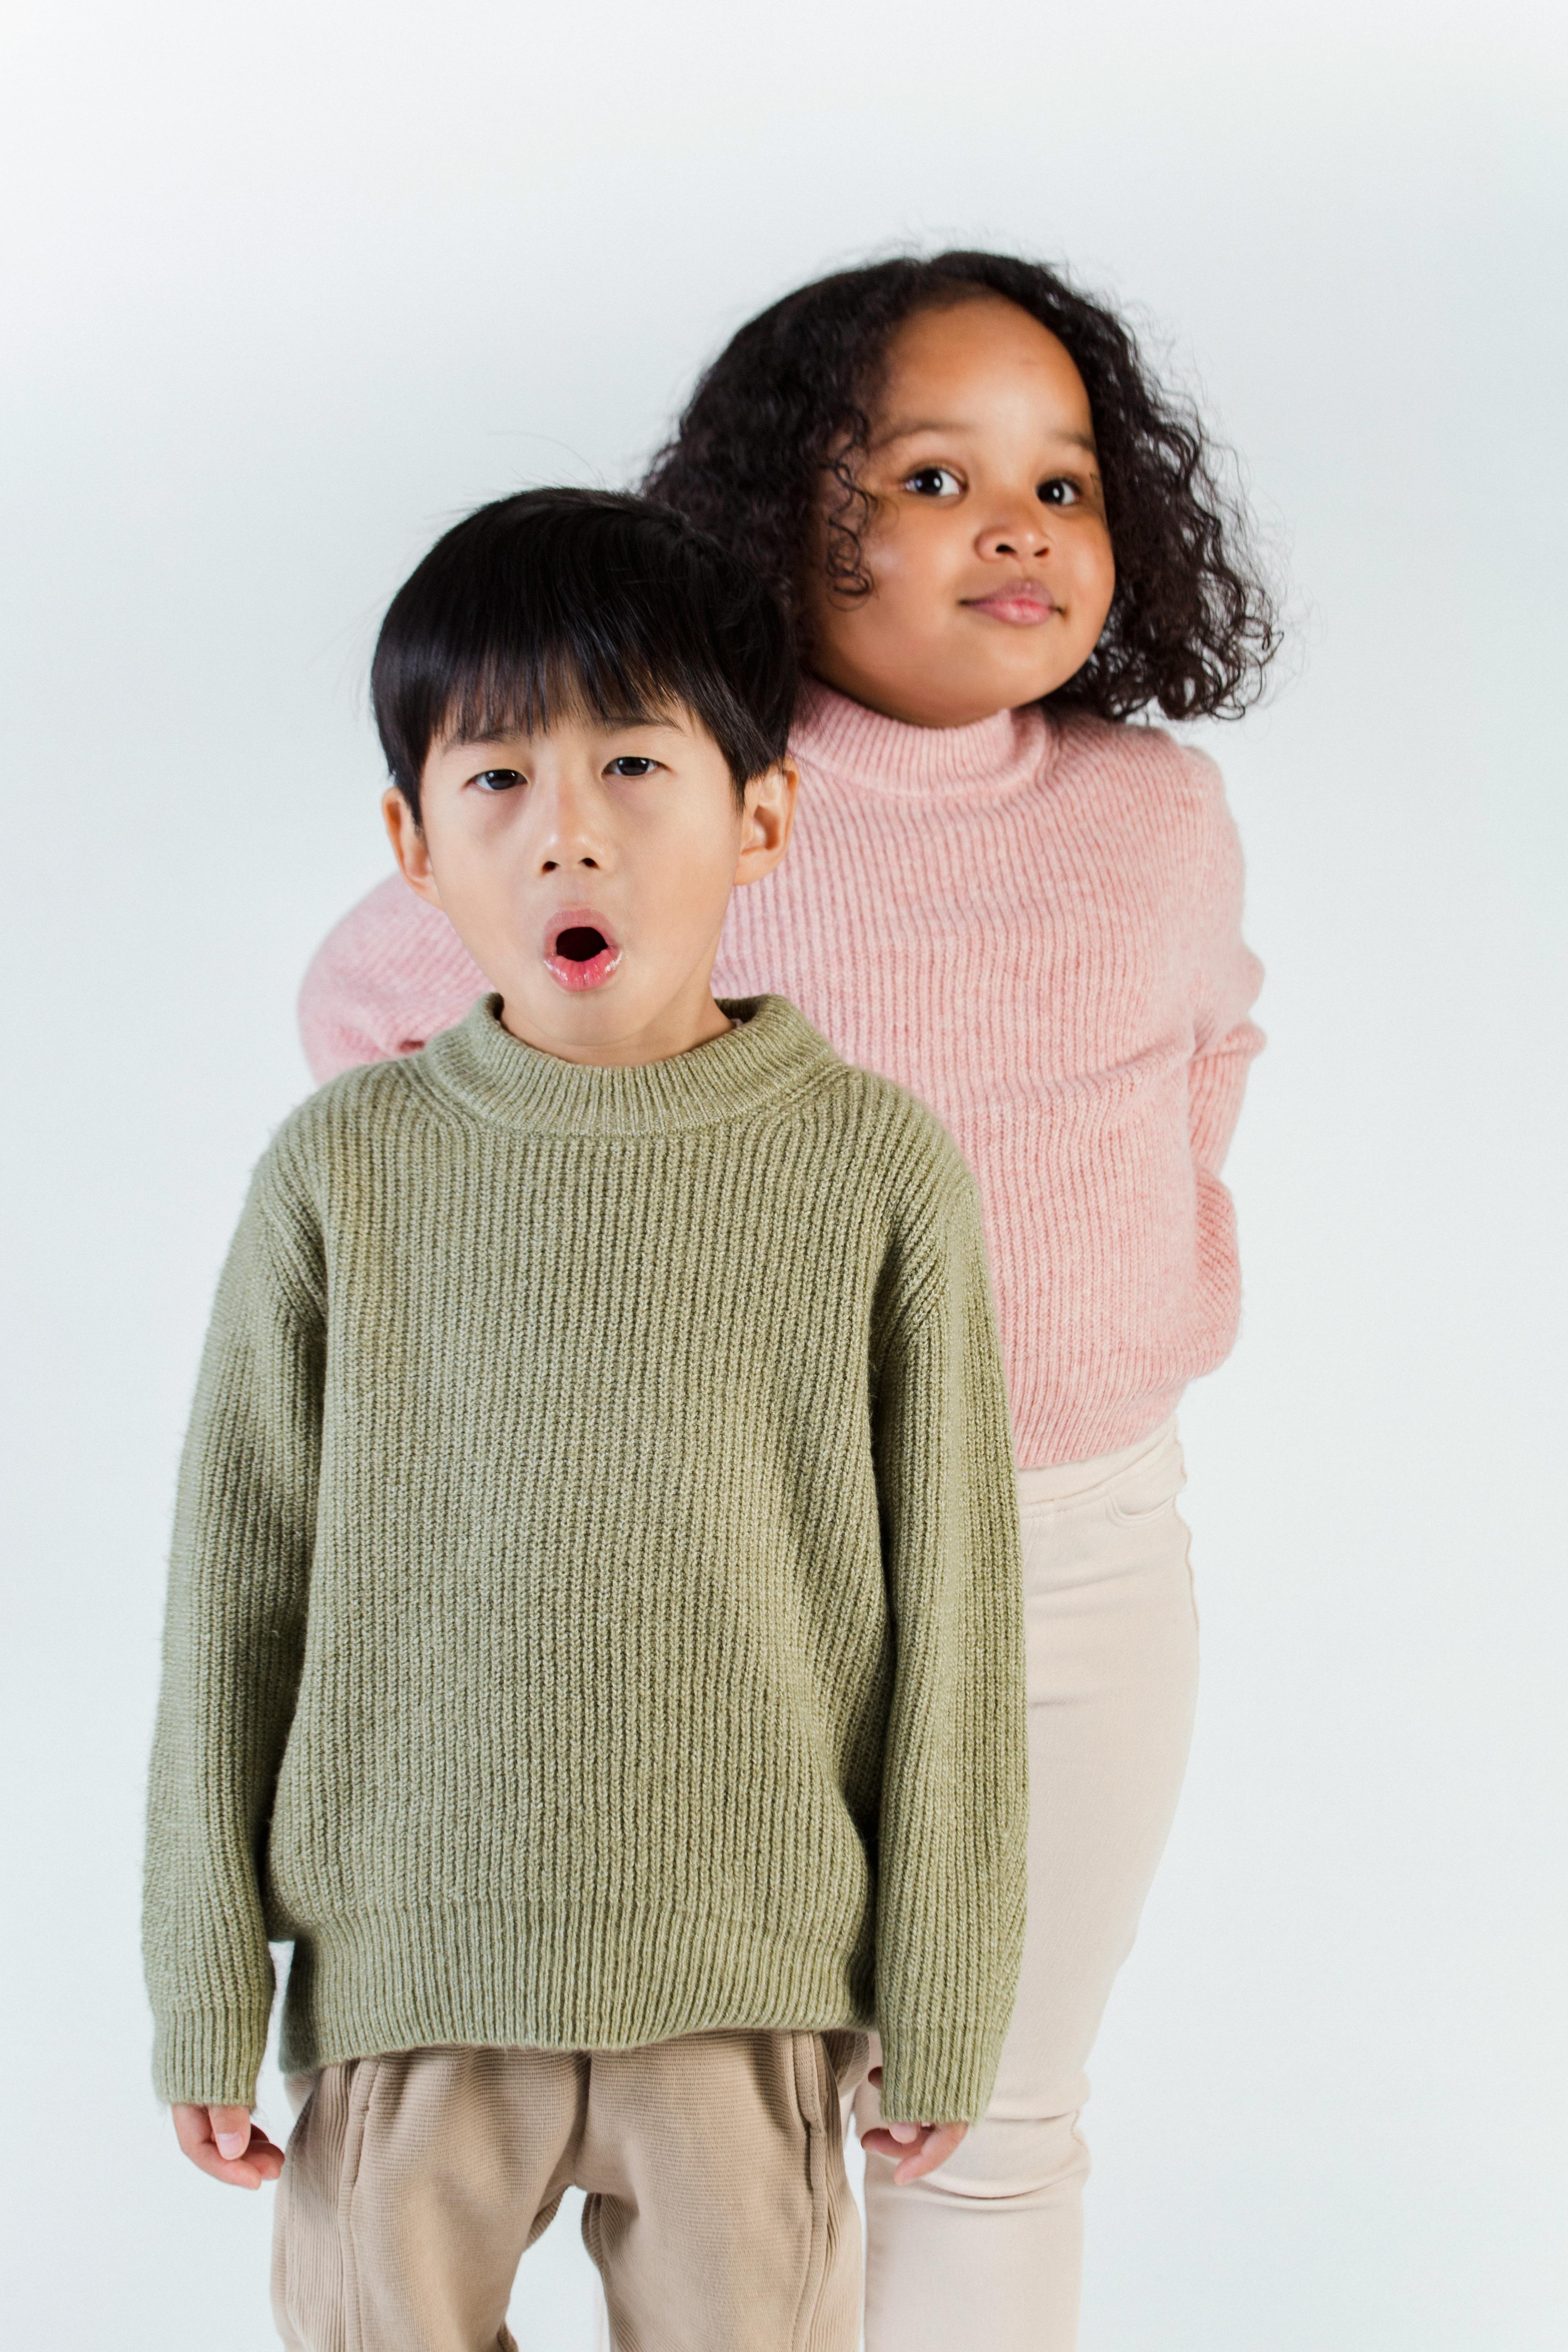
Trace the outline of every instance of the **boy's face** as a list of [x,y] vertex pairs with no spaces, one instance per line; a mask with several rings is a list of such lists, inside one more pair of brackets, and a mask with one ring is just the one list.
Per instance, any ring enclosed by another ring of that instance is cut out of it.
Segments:
[[436,743],[424,767],[420,827],[395,788],[386,793],[383,808],[399,865],[411,887],[446,913],[470,955],[503,999],[503,1024],[522,1041],[567,1060],[608,1066],[660,1060],[722,1034],[727,1024],[711,998],[710,973],[731,888],[769,873],[785,852],[797,780],[789,761],[750,784],[742,808],[723,753],[693,714],[677,708],[658,723],[606,722],[589,716],[569,718],[540,735]]

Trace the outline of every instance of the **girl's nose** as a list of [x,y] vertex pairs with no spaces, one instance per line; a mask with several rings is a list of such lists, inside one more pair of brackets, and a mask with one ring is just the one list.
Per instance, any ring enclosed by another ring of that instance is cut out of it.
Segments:
[[1049,551],[1050,538],[1046,510],[1032,499],[1027,506],[1021,506],[994,519],[978,535],[977,547],[982,555],[1026,561],[1043,556]]

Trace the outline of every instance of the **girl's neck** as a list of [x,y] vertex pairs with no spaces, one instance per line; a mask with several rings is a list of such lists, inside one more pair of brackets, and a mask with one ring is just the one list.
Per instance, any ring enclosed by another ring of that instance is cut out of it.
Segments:
[[991,799],[1019,789],[1039,777],[1055,758],[1058,730],[1037,705],[997,711],[967,725],[939,728],[921,726],[874,709],[815,677],[805,678],[796,709],[791,741],[803,763],[879,793],[928,801]]
[[955,697],[952,708],[962,715],[936,719],[901,706],[896,695],[863,679],[839,681],[815,672],[807,674],[807,683],[818,685],[879,717],[933,732],[945,732],[967,728],[1003,715],[995,707],[967,709],[962,695]]

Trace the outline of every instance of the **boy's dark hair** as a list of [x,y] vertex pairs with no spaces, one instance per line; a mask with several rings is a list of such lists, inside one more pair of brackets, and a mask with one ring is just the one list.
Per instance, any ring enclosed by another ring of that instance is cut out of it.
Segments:
[[784,752],[798,677],[787,620],[770,587],[739,556],[669,508],[627,494],[546,488],[500,499],[473,512],[437,541],[391,602],[371,667],[373,709],[393,780],[419,821],[421,776],[433,744],[454,736],[480,739],[511,731],[542,732],[558,718],[579,709],[607,722],[649,720],[681,707],[697,716],[723,752],[741,799],[749,782],[779,761]]
[[890,338],[913,313],[995,294],[1018,306],[1060,340],[1076,364],[1089,396],[1118,579],[1107,624],[1091,658],[1048,699],[1118,719],[1154,704],[1168,719],[1237,716],[1257,698],[1279,637],[1268,590],[1251,552],[1246,514],[1221,488],[1200,419],[1157,383],[1121,319],[1044,265],[984,252],[950,251],[929,259],[897,258],[836,274],[796,290],[743,326],[702,376],[671,440],[655,459],[643,488],[749,556],[788,604],[805,658],[810,658],[802,589],[824,473],[837,485],[827,520],[827,573],[837,593],[854,599],[871,592],[862,546],[873,503],[857,480]]

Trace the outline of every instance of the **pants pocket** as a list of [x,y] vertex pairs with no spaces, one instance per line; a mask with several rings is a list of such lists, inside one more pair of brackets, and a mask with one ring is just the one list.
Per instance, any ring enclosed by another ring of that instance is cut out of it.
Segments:
[[1181,1443],[1173,1435],[1142,1459],[1131,1465],[1109,1484],[1104,1496],[1106,1514],[1114,1523],[1127,1527],[1143,1526],[1173,1510],[1177,1498],[1187,1482]]
[[273,2294],[275,2318],[285,2346],[301,2352],[361,2352],[353,2206],[363,2157],[369,2107],[377,2073],[377,2061],[361,2059],[329,2065],[314,2076],[289,2137],[274,2210]]
[[811,2216],[806,2273],[791,2343],[792,2352],[847,2352],[858,2338],[860,2297],[859,2219],[849,2194],[844,2166],[841,2097],[865,2073],[868,2046],[864,2034],[797,2032],[789,2034],[797,2108],[805,2127]]

